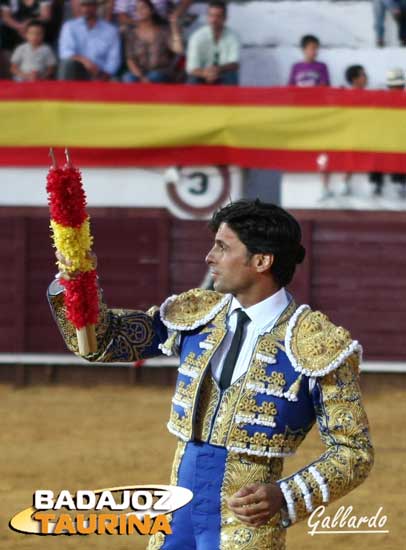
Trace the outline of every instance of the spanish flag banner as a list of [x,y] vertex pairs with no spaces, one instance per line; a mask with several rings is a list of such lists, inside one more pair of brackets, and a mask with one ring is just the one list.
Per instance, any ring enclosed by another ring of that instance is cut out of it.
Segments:
[[49,148],[68,147],[77,162],[84,166],[155,166],[207,164],[233,164],[242,167],[271,168],[289,171],[318,171],[318,156],[327,155],[329,171],[363,171],[406,172],[406,93],[401,91],[361,91],[330,88],[270,88],[70,82],[16,83],[3,81],[0,90],[0,166],[43,166],[47,164]]

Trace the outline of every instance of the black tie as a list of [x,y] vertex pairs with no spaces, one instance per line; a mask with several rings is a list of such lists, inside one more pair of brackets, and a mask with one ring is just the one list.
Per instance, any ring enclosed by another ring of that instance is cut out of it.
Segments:
[[220,386],[223,391],[229,387],[239,352],[241,347],[244,328],[245,323],[250,320],[247,314],[241,309],[239,308],[236,329],[230,347],[225,359],[220,378]]

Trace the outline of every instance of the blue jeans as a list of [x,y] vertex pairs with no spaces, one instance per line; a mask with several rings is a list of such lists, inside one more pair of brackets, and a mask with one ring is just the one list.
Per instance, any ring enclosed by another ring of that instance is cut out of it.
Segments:
[[[172,81],[169,76],[166,72],[158,70],[152,70],[145,75],[151,83],[167,83]],[[128,71],[128,72],[124,73],[122,78],[123,82],[129,83],[133,83],[140,82],[140,79]]]
[[377,40],[383,40],[385,28],[384,29],[386,11],[393,9],[394,5],[393,0],[373,0],[374,23],[374,27],[376,35]]
[[[217,85],[239,85],[239,75],[238,71],[228,71],[221,74],[218,80],[212,84]],[[202,78],[197,77],[192,75],[188,75],[187,82],[189,84],[206,84],[206,81]]]

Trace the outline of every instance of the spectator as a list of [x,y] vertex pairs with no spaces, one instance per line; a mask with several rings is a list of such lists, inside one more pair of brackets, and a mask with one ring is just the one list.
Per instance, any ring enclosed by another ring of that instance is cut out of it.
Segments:
[[59,80],[108,80],[118,71],[121,60],[119,31],[111,24],[97,16],[98,0],[80,0],[82,16],[66,22],[62,28],[59,43],[59,56],[61,60],[58,73]]
[[393,0],[393,15],[397,23],[398,27],[398,35],[401,46],[406,46],[406,0]]
[[[399,68],[395,68],[387,72],[386,85],[389,91],[400,91],[404,90],[406,82],[403,70]],[[380,172],[372,172],[369,176],[370,181],[375,184],[374,194],[377,196],[381,196],[383,191],[384,179],[384,174]],[[401,198],[406,198],[406,174],[397,173],[390,174],[392,182],[400,184],[399,194]]]
[[[99,2],[98,6],[97,15],[102,19],[110,21],[112,20],[113,9],[114,7],[114,0],[104,0]],[[72,17],[81,17],[81,11],[80,0],[70,0],[70,12],[72,15]]]
[[373,0],[374,23],[374,27],[376,36],[376,45],[379,47],[383,47],[385,44],[384,40],[385,24],[385,20],[386,12],[389,10],[396,19],[398,9],[396,5],[396,0]]
[[[351,89],[358,90],[362,90],[366,88],[368,81],[367,75],[365,70],[362,65],[351,65],[346,69],[345,73],[345,77],[347,82]],[[345,188],[344,195],[348,196],[352,194],[351,183],[352,173],[346,173],[344,179]]]
[[352,65],[347,68],[345,73],[345,77],[347,82],[352,89],[365,89],[368,82],[367,75],[363,66],[361,65]]
[[225,26],[227,13],[225,4],[218,0],[212,0],[208,7],[208,24],[194,32],[190,38],[187,53],[186,69],[188,74],[188,82],[192,84],[212,84],[237,85],[239,78],[239,70],[240,48],[239,41],[235,33]]
[[124,75],[123,80],[127,82],[170,82],[174,80],[176,54],[183,54],[183,42],[175,16],[170,16],[170,28],[157,12],[151,0],[138,0],[136,10],[136,23],[134,27],[129,27],[126,33],[126,60],[129,71]]
[[11,71],[17,81],[28,81],[47,80],[54,74],[57,62],[54,54],[52,50],[44,41],[45,32],[42,22],[33,20],[27,25],[26,36],[26,42],[18,46],[11,57]]
[[[113,11],[117,18],[120,26],[124,27],[135,23],[137,19],[137,6],[138,0],[115,0]],[[164,19],[168,19],[172,12],[176,19],[182,18],[192,2],[192,0],[180,0],[175,8],[171,0],[151,0],[156,12]]]
[[33,20],[39,20],[46,24],[50,21],[51,15],[51,0],[2,0],[1,13],[2,24],[0,26],[0,42],[3,50],[12,51],[20,44],[25,41],[25,33],[29,22]]
[[319,40],[316,36],[310,35],[304,35],[301,40],[301,47],[303,51],[304,58],[304,62],[299,62],[293,65],[291,71],[288,84],[295,86],[307,87],[318,86],[330,86],[330,80],[327,65],[321,62],[316,61],[320,46]]

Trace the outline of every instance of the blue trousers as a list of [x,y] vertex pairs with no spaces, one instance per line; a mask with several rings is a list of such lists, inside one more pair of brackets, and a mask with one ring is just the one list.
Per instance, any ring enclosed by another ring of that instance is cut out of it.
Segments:
[[[170,78],[169,78],[168,74],[163,71],[157,70],[151,70],[146,75],[148,79],[151,83],[166,83],[170,82]],[[133,83],[140,82],[140,79],[128,71],[124,74],[122,78],[123,82],[129,83]]]
[[[222,73],[219,78],[213,85],[239,85],[239,75],[238,71],[227,71],[229,72]],[[206,84],[206,81],[202,78],[197,77],[190,74],[187,79],[187,84]]]
[[186,447],[178,473],[178,485],[192,490],[194,494],[192,501],[182,508],[173,513],[171,524],[172,534],[166,536],[161,550],[218,550],[220,546],[220,521],[221,517],[220,498],[227,452],[225,448],[217,447],[206,443],[194,442],[189,442]]

